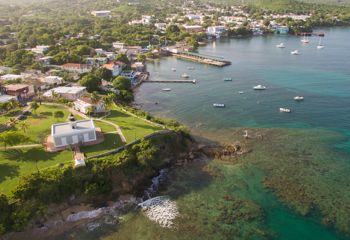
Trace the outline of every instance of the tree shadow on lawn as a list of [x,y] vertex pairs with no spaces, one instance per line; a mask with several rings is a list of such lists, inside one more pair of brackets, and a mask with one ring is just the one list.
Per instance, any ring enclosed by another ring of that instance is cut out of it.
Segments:
[[33,148],[28,150],[16,149],[11,149],[4,151],[3,150],[3,155],[6,159],[10,160],[23,161],[31,162],[40,161],[46,160],[45,161],[53,160],[59,153],[60,152],[52,153],[46,152],[44,149],[40,148]]
[[7,164],[8,163],[3,163],[5,164],[0,164],[0,183],[8,178],[8,177],[13,178],[19,175],[19,166]]

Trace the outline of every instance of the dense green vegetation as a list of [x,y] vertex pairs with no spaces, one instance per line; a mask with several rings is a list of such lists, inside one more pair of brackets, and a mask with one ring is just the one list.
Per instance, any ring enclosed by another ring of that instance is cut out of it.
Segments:
[[[61,167],[51,168],[35,172],[22,178],[19,185],[16,188],[12,200],[10,200],[4,195],[0,195],[0,209],[5,216],[0,218],[0,233],[11,230],[21,230],[34,216],[41,216],[44,212],[49,203],[58,203],[67,199],[73,194],[89,197],[98,195],[102,195],[108,198],[113,189],[117,189],[117,193],[121,194],[126,192],[130,194],[130,189],[135,194],[140,193],[150,177],[155,175],[160,168],[166,164],[163,160],[163,154],[165,153],[171,156],[178,153],[186,148],[186,143],[178,138],[176,134],[163,136],[148,141],[144,141],[129,148],[116,155],[112,155],[87,162],[86,168],[75,169],[68,165],[61,165]],[[129,187],[125,190],[120,184],[121,181],[128,183]],[[168,151],[160,151],[165,148]],[[116,191],[114,191],[113,197],[115,197]]]

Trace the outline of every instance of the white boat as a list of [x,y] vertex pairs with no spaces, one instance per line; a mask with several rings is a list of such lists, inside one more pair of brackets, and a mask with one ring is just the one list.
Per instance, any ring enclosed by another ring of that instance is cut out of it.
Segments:
[[222,80],[226,81],[232,81],[232,78],[228,77],[227,77]]
[[176,68],[172,68],[170,69],[174,72],[176,72]]
[[301,41],[303,44],[308,44],[310,42],[307,36],[306,35],[305,33],[303,40],[302,38]]
[[291,113],[291,109],[285,108],[279,108],[279,110],[280,112]]
[[195,68],[193,67],[189,67],[186,69],[191,70],[195,70]]
[[186,74],[182,74],[181,77],[184,78],[189,78],[190,76]]
[[295,50],[290,52],[292,53],[290,54],[295,55],[299,55],[299,51],[297,50]]
[[167,92],[171,91],[171,88],[163,88],[162,91],[166,91]]
[[215,103],[214,102],[213,107],[220,108],[224,108],[225,106],[225,104],[219,103]]
[[244,94],[244,92],[242,91],[237,92],[240,94]]
[[294,99],[296,101],[303,101],[304,99],[304,97],[302,96],[295,96]]
[[285,48],[285,47],[284,43],[279,43],[281,44],[277,44],[276,47],[279,48]]
[[320,36],[319,40],[319,44],[317,45],[317,49],[323,49],[325,47],[322,43],[322,39]]
[[261,85],[257,85],[252,88],[255,90],[265,90],[268,88],[265,86]]

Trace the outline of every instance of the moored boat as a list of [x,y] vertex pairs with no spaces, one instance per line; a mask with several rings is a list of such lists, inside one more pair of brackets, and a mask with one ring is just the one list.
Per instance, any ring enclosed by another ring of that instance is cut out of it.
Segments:
[[290,54],[295,55],[299,55],[299,51],[297,50],[295,50],[290,52],[292,53]]
[[171,88],[164,88],[161,90],[167,92],[171,91]]
[[227,77],[222,80],[226,81],[232,81],[232,78],[228,77]]
[[268,88],[265,86],[261,85],[257,85],[252,88],[255,90],[265,90]]
[[285,48],[285,47],[284,43],[279,43],[281,44],[277,44],[276,47],[279,48]]
[[291,109],[287,108],[279,108],[279,110],[280,112],[291,113]]
[[295,96],[294,99],[296,101],[303,101],[304,99],[304,97],[302,96]]
[[187,74],[182,74],[181,77],[184,78],[188,78],[191,77]]
[[220,108],[224,108],[225,106],[225,104],[221,103],[215,103],[214,102],[213,107]]

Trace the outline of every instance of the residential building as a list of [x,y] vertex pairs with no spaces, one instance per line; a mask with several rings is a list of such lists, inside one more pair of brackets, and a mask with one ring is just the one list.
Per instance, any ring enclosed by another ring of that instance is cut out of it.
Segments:
[[208,27],[207,30],[207,34],[208,36],[212,36],[218,38],[225,34],[227,32],[227,28],[226,30],[225,26],[211,26],[213,27]]
[[90,72],[92,70],[91,66],[87,65],[88,64],[71,63],[67,63],[63,65],[62,64],[61,68],[67,71],[72,72],[76,72],[80,74],[87,73],[85,72]]
[[108,63],[110,64],[105,64],[104,63],[103,68],[109,69],[108,70],[112,71],[112,76],[114,77],[120,75],[120,74],[122,71],[122,64],[114,63]]
[[34,90],[33,86],[28,85],[24,84],[8,84],[10,85],[6,85],[2,86],[2,92],[8,95],[17,97],[18,100],[23,100],[28,98],[32,96],[34,96]]
[[48,91],[43,94],[46,97],[52,97],[53,93],[54,93],[68,100],[76,100],[82,96],[86,93],[86,87],[76,86],[72,86],[74,87],[60,87],[54,88]]
[[289,30],[289,27],[287,26],[278,26],[275,28],[276,32],[276,33],[281,34],[288,34]]
[[38,59],[41,64],[46,65],[50,65],[53,58],[54,57],[48,56],[46,56]]
[[97,140],[96,129],[94,123],[92,119],[86,120],[75,121],[57,124],[53,124],[51,127],[51,135],[53,143],[56,148],[60,148],[70,146],[70,145],[81,144],[92,142]]
[[167,24],[168,23],[155,23],[154,26],[159,30],[166,30]]
[[5,75],[4,75],[0,77],[0,81],[13,81],[19,79],[21,79],[22,81],[23,77],[22,75],[14,74],[7,74]]
[[96,17],[111,17],[111,11],[105,10],[101,10],[103,11],[92,11],[91,14]]
[[74,103],[74,109],[85,114],[88,114],[91,110],[93,114],[94,113],[99,113],[104,112],[106,111],[104,101],[101,100],[97,103],[93,103],[90,97],[82,96],[81,98],[77,99]]
[[0,94],[0,103],[9,102],[7,101],[16,100],[18,99],[14,96],[4,94]]
[[112,43],[114,49],[119,50],[124,49],[126,46],[126,44],[122,42],[117,41]]
[[46,76],[48,77],[43,77],[45,78],[41,79],[42,82],[47,84],[50,85],[59,85],[64,83],[64,79],[62,77],[56,76]]
[[198,33],[203,31],[203,27],[199,25],[184,25],[182,26],[186,32],[191,33]]
[[106,57],[97,57],[93,58],[86,58],[85,61],[88,65],[95,66],[100,66],[107,63],[108,62],[108,58]]
[[49,46],[43,45],[38,45],[40,46],[36,46],[36,47],[31,49],[31,51],[37,54],[43,54],[49,50]]

